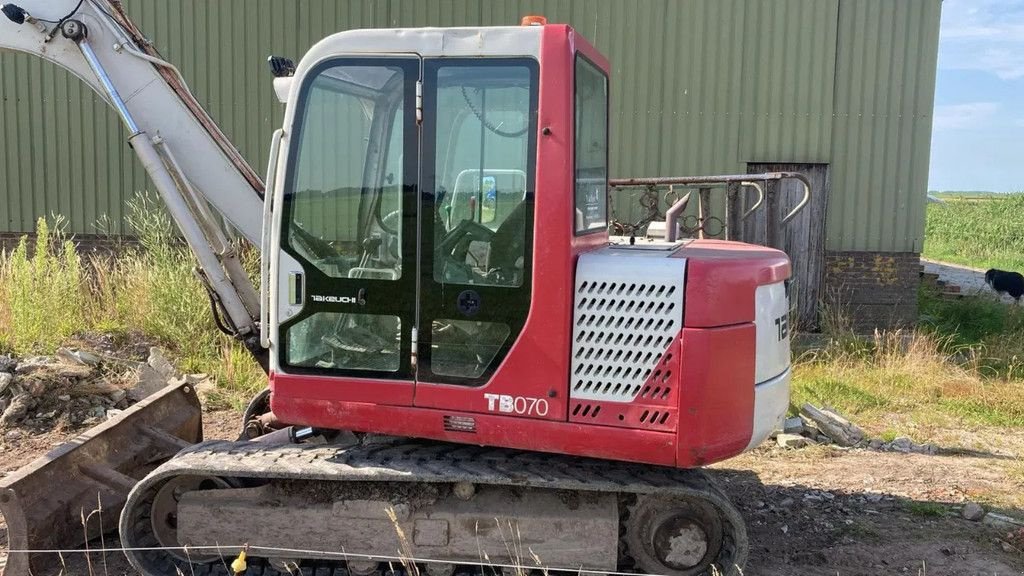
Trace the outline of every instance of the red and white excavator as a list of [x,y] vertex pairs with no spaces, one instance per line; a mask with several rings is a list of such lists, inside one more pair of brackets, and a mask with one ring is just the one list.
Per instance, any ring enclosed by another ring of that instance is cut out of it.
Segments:
[[[233,573],[221,558],[247,552],[249,574],[368,575],[395,570],[435,575],[537,568],[598,573],[739,574],[749,550],[743,519],[701,467],[758,446],[783,419],[789,401],[788,258],[779,250],[724,240],[676,238],[688,194],[667,212],[663,239],[609,236],[608,118],[609,62],[571,27],[528,17],[521,26],[352,30],[331,35],[313,46],[298,63],[272,57],[273,88],[286,109],[283,127],[275,132],[265,181],[252,170],[189,91],[176,67],[162,59],[114,0],[22,0],[2,7],[0,47],[41,57],[79,76],[118,112],[133,148],[197,259],[221,326],[244,341],[268,370],[269,386],[245,415],[250,440],[202,443],[199,404],[188,384],[169,387],[0,483],[0,507],[11,530],[7,576],[46,573],[47,555],[27,552],[72,545],[83,536],[80,514],[102,503],[104,528],[116,528],[131,564],[144,576]],[[243,271],[220,217],[263,253],[258,291]],[[749,180],[803,178],[796,174],[770,174],[630,182],[726,185],[731,196]]]

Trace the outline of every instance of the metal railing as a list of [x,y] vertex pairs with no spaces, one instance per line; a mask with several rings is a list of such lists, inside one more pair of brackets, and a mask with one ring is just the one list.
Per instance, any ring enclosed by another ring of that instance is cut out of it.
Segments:
[[[740,240],[741,223],[763,207],[766,211],[766,244],[776,247],[780,230],[792,221],[794,217],[808,205],[811,193],[810,181],[803,174],[795,172],[771,172],[767,173],[686,177],[630,178],[609,180],[609,186],[614,189],[645,188],[639,200],[640,206],[648,212],[634,222],[623,222],[613,217],[611,223],[614,234],[634,235],[654,221],[664,220],[666,227],[666,239],[673,242],[677,239],[679,227],[685,233],[699,238],[723,236],[730,240]],[[780,218],[778,206],[780,199],[776,187],[763,184],[791,179],[800,182],[804,193],[796,205]],[[724,219],[711,214],[711,198],[714,191],[724,191],[726,197]],[[697,194],[697,214],[684,217],[681,226],[678,221],[688,206],[695,190]],[[747,206],[750,191],[756,192],[756,201]],[[663,215],[659,209],[662,200],[670,207]]]

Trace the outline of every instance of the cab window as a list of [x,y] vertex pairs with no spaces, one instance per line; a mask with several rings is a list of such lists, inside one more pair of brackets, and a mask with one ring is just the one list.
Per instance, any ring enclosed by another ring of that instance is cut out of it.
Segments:
[[578,54],[575,66],[575,227],[577,235],[607,229],[608,151],[608,81],[604,73],[594,65]]

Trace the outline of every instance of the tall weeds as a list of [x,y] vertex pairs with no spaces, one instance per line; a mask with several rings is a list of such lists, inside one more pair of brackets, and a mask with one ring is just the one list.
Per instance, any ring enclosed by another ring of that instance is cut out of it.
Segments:
[[0,261],[0,347],[20,354],[50,353],[72,334],[90,331],[116,333],[131,337],[141,333],[173,351],[180,368],[189,372],[204,372],[215,376],[226,391],[252,392],[265,385],[265,376],[241,344],[219,332],[212,319],[207,294],[193,273],[194,259],[174,233],[173,225],[156,200],[147,195],[138,195],[128,203],[128,223],[140,242],[122,246],[116,255],[93,255],[84,260],[75,252],[74,244],[40,218],[35,253],[29,256],[28,239],[23,237],[17,248]]
[[22,237],[13,253],[0,255],[0,346],[21,354],[39,353],[49,351],[83,326],[86,296],[82,280],[82,266],[73,244],[63,236],[60,226],[62,221],[56,220],[53,230],[45,219],[39,219],[34,252],[30,255],[28,238]]

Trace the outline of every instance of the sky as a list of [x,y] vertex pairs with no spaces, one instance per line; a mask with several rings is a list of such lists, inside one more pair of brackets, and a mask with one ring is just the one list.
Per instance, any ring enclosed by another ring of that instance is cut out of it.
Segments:
[[1024,0],[943,0],[929,186],[930,190],[984,190],[997,192],[1024,191]]

